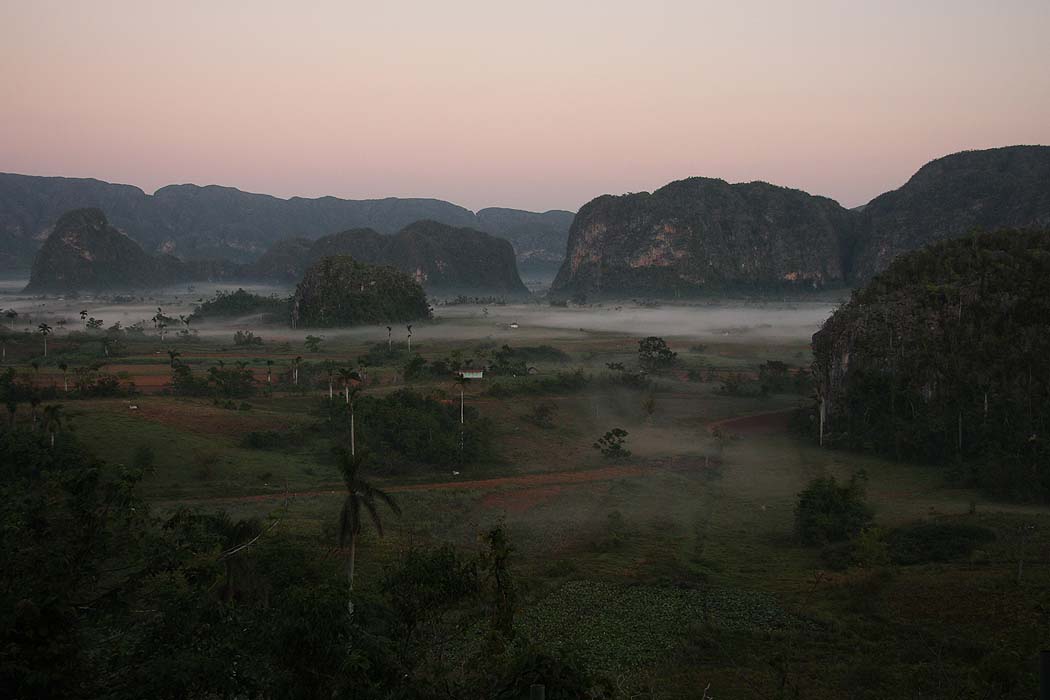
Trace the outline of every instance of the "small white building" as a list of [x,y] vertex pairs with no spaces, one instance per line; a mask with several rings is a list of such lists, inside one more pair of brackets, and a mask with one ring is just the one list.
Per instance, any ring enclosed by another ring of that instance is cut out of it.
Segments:
[[483,379],[484,371],[480,369],[468,369],[466,370],[461,370],[457,373],[461,378],[469,380],[478,380]]

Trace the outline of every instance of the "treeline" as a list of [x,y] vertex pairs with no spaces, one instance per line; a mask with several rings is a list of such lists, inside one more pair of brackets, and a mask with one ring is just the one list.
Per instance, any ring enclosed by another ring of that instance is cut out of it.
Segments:
[[1050,495],[1050,232],[1001,231],[945,242],[901,257],[831,317],[813,339],[818,400],[823,402],[825,443],[906,459],[952,466],[960,477],[992,492],[1009,497],[1047,499]]

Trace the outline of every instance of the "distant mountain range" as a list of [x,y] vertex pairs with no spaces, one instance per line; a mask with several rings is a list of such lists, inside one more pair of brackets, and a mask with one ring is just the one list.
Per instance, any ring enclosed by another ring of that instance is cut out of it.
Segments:
[[486,233],[430,221],[415,222],[394,235],[383,235],[371,229],[356,229],[316,240],[296,239],[280,242],[254,264],[242,265],[224,260],[181,260],[170,254],[148,254],[140,245],[108,222],[106,215],[97,208],[72,210],[61,216],[34,259],[27,291],[37,293],[95,292],[152,287],[195,281],[263,280],[294,283],[300,281],[308,268],[323,258],[349,254],[363,264],[388,266],[401,270],[430,291],[442,293],[495,293],[514,296],[528,294],[517,270],[511,243]]
[[947,155],[924,166],[901,188],[877,197],[864,207],[849,211],[832,200],[761,182],[731,184],[719,179],[695,178],[674,182],[654,192],[598,197],[582,207],[571,226],[566,257],[552,288],[556,294],[647,294],[657,296],[689,295],[703,291],[808,289],[859,284],[885,268],[898,255],[935,241],[962,236],[975,229],[1050,228],[1050,146],[1015,146]]
[[405,199],[349,200],[332,197],[282,199],[221,186],[167,185],[151,196],[134,186],[105,183],[99,180],[0,174],[0,269],[25,269],[62,214],[73,209],[96,208],[105,212],[110,224],[130,236],[149,253],[168,253],[183,259],[226,259],[237,262],[252,262],[278,240],[294,237],[313,239],[340,231],[367,227],[384,234],[392,234],[419,220],[431,220],[452,226],[484,231],[511,241],[520,263],[559,263],[562,258],[573,213],[566,211],[533,212],[500,208],[483,209],[477,213],[445,201],[434,199]]

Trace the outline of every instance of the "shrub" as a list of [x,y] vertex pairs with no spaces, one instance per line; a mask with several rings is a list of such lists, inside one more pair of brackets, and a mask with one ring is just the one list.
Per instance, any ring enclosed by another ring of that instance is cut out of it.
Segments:
[[620,428],[615,428],[607,432],[592,445],[596,449],[598,449],[605,458],[614,460],[623,459],[629,457],[632,453],[625,447],[628,432]]
[[795,512],[795,530],[801,541],[807,545],[818,545],[844,540],[858,533],[871,522],[872,512],[865,500],[863,474],[854,474],[846,485],[840,485],[834,476],[820,477],[810,482],[806,489],[799,494]]

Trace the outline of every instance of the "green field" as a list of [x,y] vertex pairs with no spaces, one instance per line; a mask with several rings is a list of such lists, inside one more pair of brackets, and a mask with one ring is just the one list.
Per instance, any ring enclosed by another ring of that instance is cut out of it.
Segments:
[[[806,393],[727,396],[721,387],[731,372],[752,376],[770,359],[798,368],[809,365],[808,338],[793,325],[785,332],[763,329],[665,334],[678,363],[637,388],[611,380],[607,363],[637,364],[637,336],[648,333],[643,309],[631,332],[601,324],[589,329],[540,324],[553,313],[545,309],[515,337],[492,329],[498,320],[456,307],[456,316],[417,326],[414,347],[428,361],[486,345],[552,345],[570,356],[567,363],[537,363],[534,376],[483,380],[466,386],[464,402],[492,425],[492,452],[479,462],[452,469],[426,466],[371,475],[372,481],[395,495],[404,514],[387,518],[385,538],[367,527],[358,551],[358,588],[376,596],[383,570],[410,547],[449,543],[467,552],[478,549],[478,532],[502,520],[514,546],[512,566],[523,594],[515,625],[535,646],[574,658],[585,670],[607,679],[619,697],[674,698],[743,698],[1032,697],[1037,656],[1050,620],[1050,517],[1043,506],[994,502],[957,484],[941,469],[822,449],[789,427],[791,412],[810,405]],[[132,464],[144,446],[152,451],[151,467],[140,488],[159,514],[184,507],[281,520],[274,530],[343,557],[334,538],[344,489],[330,450],[339,440],[323,427],[328,392],[322,377],[315,385],[249,397],[226,408],[207,398],[170,396],[157,383],[137,396],[63,401],[73,432],[92,452],[111,464]],[[904,566],[884,563],[834,570],[815,548],[801,546],[792,530],[797,495],[813,478],[832,474],[844,480],[863,469],[876,525],[886,532],[921,521],[974,523],[995,531],[995,541],[956,559]],[[177,345],[182,360],[199,372],[221,359],[230,364],[243,357],[261,384],[268,358],[283,372],[295,357],[351,363],[386,331],[334,336],[313,356],[287,330],[261,328],[264,345],[243,352],[217,331]],[[382,396],[405,386],[459,404],[459,388],[450,377],[405,381],[400,364],[371,367],[363,395]],[[171,374],[165,345],[148,333],[116,360],[131,378]],[[485,394],[493,383],[524,385],[579,368],[592,379],[584,389],[495,397]],[[591,444],[613,426],[627,430],[631,457],[610,463]],[[245,433],[297,430],[306,435],[300,442],[271,450],[245,446]],[[55,363],[66,348],[60,334],[37,382],[62,385]],[[550,426],[542,427],[529,418],[541,402],[553,406]],[[11,354],[22,372],[34,351],[21,346]]]

